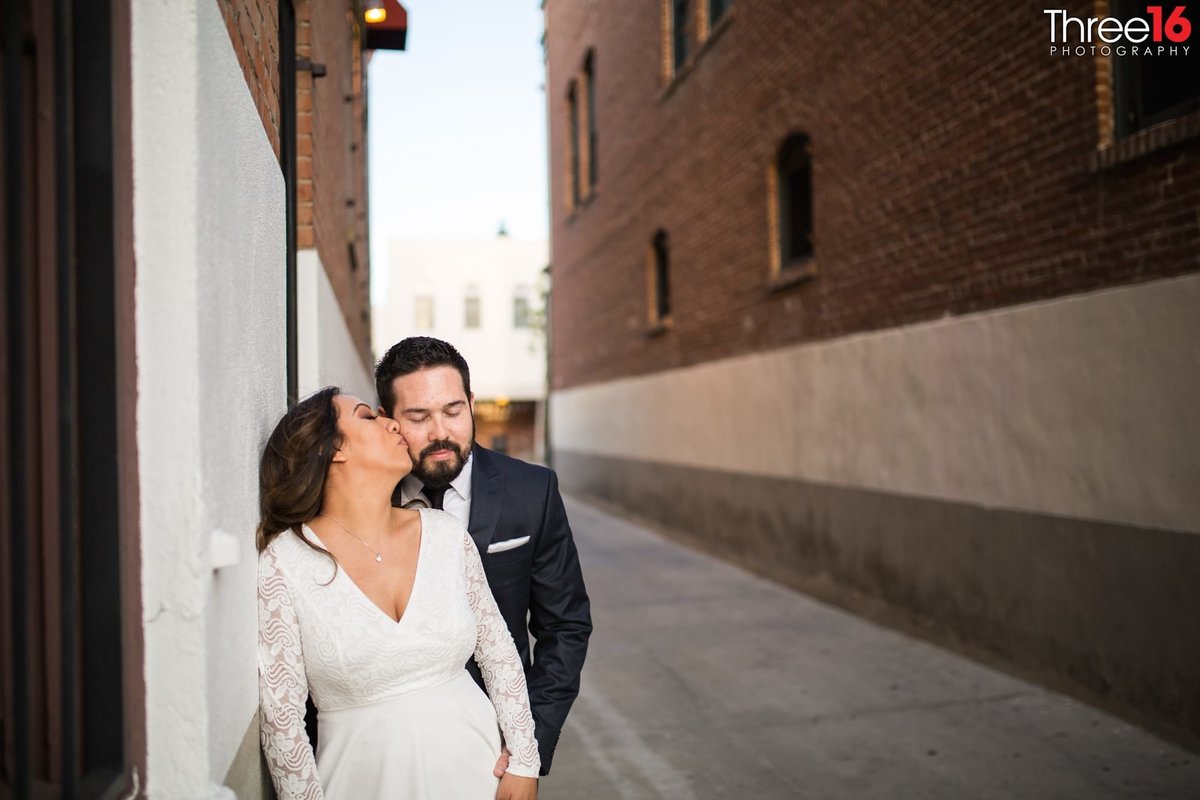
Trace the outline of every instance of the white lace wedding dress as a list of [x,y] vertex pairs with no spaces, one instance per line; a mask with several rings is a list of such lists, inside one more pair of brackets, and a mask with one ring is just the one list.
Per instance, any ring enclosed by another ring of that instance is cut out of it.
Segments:
[[[399,797],[408,800],[494,800],[498,782],[492,771],[501,749],[500,728],[511,752],[510,773],[536,778],[540,764],[523,670],[510,634],[490,592],[476,546],[458,521],[447,512],[421,509],[422,530],[416,573],[408,606],[397,623],[362,593],[341,567],[333,574],[332,560],[303,543],[290,530],[275,538],[259,557],[259,659],[263,749],[279,798],[364,800]],[[319,710],[318,752],[314,756],[304,729],[305,699],[310,692]],[[464,665],[473,654],[479,664],[491,701],[472,680]],[[316,534],[305,526],[304,533],[319,545]]]

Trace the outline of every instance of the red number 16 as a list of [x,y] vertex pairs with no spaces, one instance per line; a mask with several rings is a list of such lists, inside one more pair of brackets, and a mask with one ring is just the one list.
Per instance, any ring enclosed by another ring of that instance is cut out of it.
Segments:
[[[1177,43],[1185,41],[1189,38],[1191,31],[1191,22],[1182,15],[1187,6],[1176,6],[1170,14],[1165,23],[1165,35],[1171,41]],[[1153,19],[1153,41],[1159,42],[1163,40],[1164,26],[1161,6],[1149,6],[1147,11]]]

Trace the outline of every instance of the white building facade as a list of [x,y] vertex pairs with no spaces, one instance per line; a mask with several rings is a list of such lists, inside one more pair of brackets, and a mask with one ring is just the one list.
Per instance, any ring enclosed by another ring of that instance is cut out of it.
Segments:
[[525,458],[540,460],[544,455],[543,440],[546,387],[546,352],[543,319],[548,247],[544,240],[521,240],[503,234],[487,240],[395,240],[389,245],[388,287],[385,299],[372,307],[373,345],[379,356],[401,339],[419,334],[449,341],[463,354],[469,364],[476,403],[477,439],[484,445]]

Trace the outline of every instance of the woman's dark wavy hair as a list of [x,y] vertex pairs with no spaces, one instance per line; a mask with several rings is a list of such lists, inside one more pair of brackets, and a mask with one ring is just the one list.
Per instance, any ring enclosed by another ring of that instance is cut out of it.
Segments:
[[333,456],[344,440],[337,426],[337,409],[334,399],[340,392],[339,388],[331,386],[320,390],[296,404],[283,415],[267,441],[260,464],[260,520],[256,535],[256,547],[260,553],[280,534],[290,528],[307,545],[333,558],[332,554],[306,537],[300,527],[320,514],[324,488]]

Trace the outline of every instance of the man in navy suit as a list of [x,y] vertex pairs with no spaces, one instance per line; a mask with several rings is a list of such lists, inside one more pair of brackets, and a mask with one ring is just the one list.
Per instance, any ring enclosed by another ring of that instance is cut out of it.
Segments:
[[[576,549],[554,472],[484,448],[474,441],[473,399],[467,362],[451,344],[429,337],[410,337],[393,346],[377,364],[375,376],[382,412],[398,421],[413,461],[413,472],[395,489],[394,505],[426,504],[453,513],[468,529],[479,550],[491,590],[511,632],[524,665],[541,758],[541,775],[547,775],[563,724],[580,687],[580,676],[592,627],[589,604]],[[469,666],[478,683],[483,684],[473,661]],[[502,756],[496,772],[501,773],[507,761]],[[531,654],[530,633],[536,641]]]

